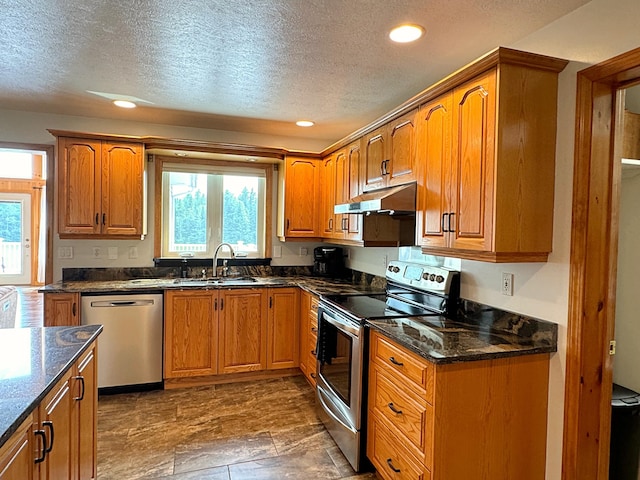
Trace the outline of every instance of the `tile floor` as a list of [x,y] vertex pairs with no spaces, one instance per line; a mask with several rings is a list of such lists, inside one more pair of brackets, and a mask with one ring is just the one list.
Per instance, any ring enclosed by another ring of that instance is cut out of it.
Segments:
[[356,475],[316,416],[313,392],[302,376],[206,387],[101,396],[98,403],[98,480],[112,479],[237,480],[327,480],[331,479],[370,480],[377,478],[373,473]]

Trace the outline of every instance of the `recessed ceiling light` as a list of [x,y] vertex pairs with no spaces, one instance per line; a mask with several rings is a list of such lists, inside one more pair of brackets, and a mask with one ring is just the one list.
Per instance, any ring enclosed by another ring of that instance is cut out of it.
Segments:
[[301,120],[296,122],[296,125],[302,127],[309,127],[314,126],[314,122],[312,121],[305,120]]
[[420,38],[424,33],[425,29],[421,26],[413,24],[403,24],[391,30],[389,34],[389,38],[393,41],[399,43],[407,43],[412,42]]
[[130,108],[128,109],[135,108],[137,105],[135,103],[127,100],[114,100],[113,103],[115,105],[122,108]]

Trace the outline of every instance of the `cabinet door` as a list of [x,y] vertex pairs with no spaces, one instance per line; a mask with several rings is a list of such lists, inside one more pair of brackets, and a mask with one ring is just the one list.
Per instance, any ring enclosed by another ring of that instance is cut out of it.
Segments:
[[448,94],[420,108],[418,120],[417,162],[420,166],[418,174],[417,191],[417,242],[424,247],[446,247],[448,239],[447,233],[449,217],[449,206],[448,202],[451,160],[452,96]]
[[219,373],[223,374],[262,370],[266,369],[267,323],[268,308],[267,303],[267,289],[231,289],[219,292]]
[[128,144],[104,142],[102,148],[102,195],[101,199],[102,211],[100,218],[102,233],[108,235],[124,235],[137,236],[142,235],[144,192],[143,186],[144,162],[142,144]]
[[337,230],[334,224],[335,220],[334,209],[336,190],[336,155],[334,154],[322,160],[322,172],[321,176],[322,182],[322,197],[321,204],[322,204],[320,220],[321,220],[320,229],[320,235],[324,238],[333,238],[334,232]]
[[304,375],[308,375],[308,355],[306,352],[309,337],[308,333],[309,325],[309,313],[311,306],[311,294],[303,290],[300,293],[299,325],[299,343],[298,347],[299,355],[299,366]]
[[44,293],[44,326],[76,326],[80,325],[79,293]]
[[364,137],[364,159],[361,172],[363,191],[373,190],[385,186],[386,180],[383,162],[387,161],[387,143],[385,126],[374,131]]
[[97,478],[97,378],[96,345],[94,344],[79,361],[76,374],[72,379],[74,407],[76,411],[74,415],[78,426],[73,430],[79,434],[76,443],[78,447],[78,458],[76,464],[78,468],[78,478],[81,480]]
[[454,164],[452,184],[455,188],[451,196],[451,211],[454,215],[451,222],[453,232],[451,246],[455,248],[491,251],[493,236],[492,232],[493,224],[494,168],[496,100],[496,73],[495,69],[453,90],[453,123],[454,127],[452,156]]
[[285,198],[284,207],[285,237],[318,237],[319,219],[319,210],[318,201],[320,190],[320,162],[312,159],[287,157],[285,168]]
[[54,480],[75,478],[75,469],[72,465],[72,459],[77,458],[77,447],[73,441],[72,423],[73,403],[70,382],[70,371],[44,399],[40,406],[40,429],[44,430],[47,443],[47,453],[44,461],[40,467],[40,479],[45,480]]
[[269,289],[268,341],[267,358],[267,369],[294,368],[299,365],[299,302],[300,296],[298,287],[294,288],[281,288]]
[[414,110],[394,121],[387,126],[389,130],[388,135],[389,140],[388,155],[389,160],[385,172],[388,176],[387,182],[388,186],[403,184],[413,181],[415,178],[414,166],[415,160],[415,143],[416,131],[415,118],[418,111]]
[[198,290],[189,291],[165,291],[164,342],[164,378],[171,378],[204,375],[213,375],[217,373],[217,342],[218,334],[216,318],[217,294],[210,291]]
[[35,449],[32,438],[32,430],[33,416],[31,413],[18,429],[6,442],[0,449],[0,480],[32,480],[34,477],[34,459]]
[[60,137],[58,141],[58,159],[57,184],[59,193],[58,202],[58,226],[60,234],[95,234],[100,232],[101,198],[101,182],[100,178],[101,144],[100,140],[89,140]]
[[[346,200],[353,198],[361,193],[360,177],[361,155],[361,143],[358,141],[347,147],[348,157],[348,165],[349,177],[347,183],[347,191]],[[345,223],[346,227],[345,238],[352,240],[362,240],[362,215],[358,214],[345,215],[346,219]]]
[[[348,202],[349,198],[349,194],[350,168],[348,155],[346,150],[341,150],[335,154],[335,188],[333,204],[343,204]],[[344,238],[348,229],[347,222],[348,215],[338,214],[334,214],[334,233],[333,238]],[[330,210],[333,211],[332,205]]]

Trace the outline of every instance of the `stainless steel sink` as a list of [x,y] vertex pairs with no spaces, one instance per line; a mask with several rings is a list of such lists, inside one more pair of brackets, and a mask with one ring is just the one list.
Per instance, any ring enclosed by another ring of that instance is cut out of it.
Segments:
[[258,282],[256,278],[247,276],[237,277],[229,276],[231,277],[220,277],[198,278],[183,278],[175,279],[174,284],[196,285],[223,285],[221,284],[232,285],[250,284]]

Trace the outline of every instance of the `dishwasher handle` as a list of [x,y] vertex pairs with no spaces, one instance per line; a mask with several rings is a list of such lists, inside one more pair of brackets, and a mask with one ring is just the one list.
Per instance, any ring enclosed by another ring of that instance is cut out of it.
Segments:
[[121,300],[92,301],[90,304],[91,307],[133,307],[150,306],[155,304],[154,300],[150,299],[148,300],[137,300],[133,301]]

